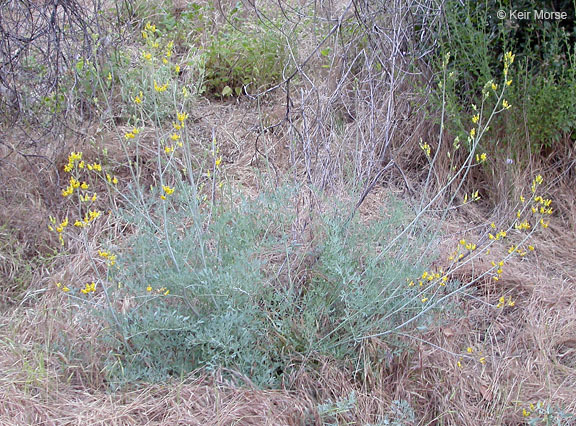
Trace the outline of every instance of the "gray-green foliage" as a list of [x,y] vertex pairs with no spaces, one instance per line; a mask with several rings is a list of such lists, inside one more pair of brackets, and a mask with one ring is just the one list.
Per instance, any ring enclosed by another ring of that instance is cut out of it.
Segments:
[[[112,279],[122,285],[111,295],[118,305],[127,305],[110,318],[114,349],[109,360],[110,376],[114,381],[157,380],[197,369],[233,371],[262,386],[273,386],[280,381],[294,359],[328,357],[356,363],[359,349],[365,336],[391,331],[413,317],[427,318],[418,291],[407,288],[406,279],[421,273],[416,260],[423,242],[416,239],[408,245],[396,246],[383,254],[383,247],[405,222],[406,210],[399,204],[390,216],[365,225],[356,220],[345,222],[348,206],[339,206],[312,225],[316,233],[313,261],[306,263],[309,254],[294,237],[294,221],[296,213],[293,190],[285,188],[275,193],[230,204],[221,201],[212,208],[202,204],[197,219],[200,227],[186,226],[189,206],[196,201],[190,198],[170,209],[166,217],[168,234],[163,234],[145,221],[138,221],[138,229],[124,253],[119,256],[117,276]],[[151,203],[146,208],[159,224],[162,220],[162,205]],[[134,221],[139,218],[126,213],[125,219]],[[176,190],[185,193],[184,187]]]

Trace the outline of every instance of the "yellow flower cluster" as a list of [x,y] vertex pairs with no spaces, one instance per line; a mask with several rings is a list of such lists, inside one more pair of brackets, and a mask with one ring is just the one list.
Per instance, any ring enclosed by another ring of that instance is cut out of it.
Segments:
[[[185,121],[188,119],[188,114],[184,112],[176,112],[177,121],[173,122],[173,127],[176,131],[180,131],[185,125]],[[177,147],[181,147],[184,145],[181,141],[181,135],[175,131],[174,133],[170,134],[169,139],[174,142],[176,142]],[[175,145],[168,145],[164,147],[164,152],[169,155],[175,151]]]
[[95,282],[90,282],[92,283],[87,283],[85,284],[85,288],[81,289],[81,292],[85,294],[94,293],[96,290],[96,286]]
[[[477,190],[470,194],[470,201],[474,202],[475,201],[480,200],[481,198],[479,195],[479,191]],[[465,194],[464,200],[463,202],[464,204],[468,203],[469,199],[468,194]]]
[[172,195],[175,189],[165,185],[162,186],[164,192],[165,193],[161,195],[161,199],[166,200],[166,196]]
[[49,219],[52,224],[53,225],[48,225],[48,229],[52,232],[57,232],[59,241],[62,246],[64,245],[63,233],[66,227],[68,226],[69,222],[67,217],[61,222],[57,224],[57,222],[55,218],[49,215]]
[[503,306],[507,306],[511,307],[515,306],[515,302],[512,300],[511,296],[508,297],[508,301],[503,295],[501,298],[500,296],[499,302],[496,307],[499,309],[505,307]]
[[[495,241],[506,238],[507,236],[507,232],[503,230],[500,230],[499,232],[494,235],[491,233],[488,234],[489,239],[491,240],[495,240]],[[493,224],[491,224],[491,226],[494,225],[495,228],[495,225]]]
[[[148,22],[142,31],[141,30],[142,37],[145,41],[146,45],[146,49],[142,51],[142,56],[146,61],[150,62],[154,61],[156,57],[161,57],[163,65],[168,65],[173,55],[174,41],[169,41],[161,50],[161,37],[158,33],[155,25]],[[179,74],[180,70],[180,66],[175,64],[174,69],[175,73]]]
[[[479,363],[483,365],[487,363],[486,357],[481,353],[483,352],[477,352],[476,357],[478,358],[476,358]],[[471,359],[473,359],[472,354],[476,353],[475,352],[475,351],[472,347],[468,346],[466,349],[466,354],[467,352],[466,358]],[[463,359],[464,358],[460,357],[457,362],[456,364],[458,368],[462,368],[462,363]]]
[[65,285],[64,285],[60,282],[56,282],[55,284],[57,288],[61,289],[64,292],[68,292],[71,290]]
[[[504,74],[505,78],[508,76],[510,65],[514,62],[515,56],[511,51],[505,53],[504,58]],[[506,80],[506,84],[508,85],[512,84],[507,82]]]
[[522,413],[523,417],[529,417],[540,405],[540,403],[537,403],[537,405],[535,405],[532,403],[530,403],[528,408],[530,409],[523,408]]
[[139,104],[141,104],[142,103],[144,98],[143,93],[141,90],[138,95],[134,98],[134,103]]
[[109,183],[115,185],[119,182],[118,181],[117,177],[113,177],[108,173],[106,173],[106,178],[108,182]]
[[425,142],[421,141],[423,140],[421,139],[419,144],[420,148],[424,151],[425,155],[429,158],[431,154],[431,149],[430,145]]
[[70,173],[74,167],[75,163],[82,160],[82,152],[72,152],[68,157],[68,162],[64,169],[65,172]]
[[125,137],[126,140],[133,139],[140,133],[140,130],[138,128],[134,128],[129,132],[125,133],[124,137]]
[[532,193],[535,193],[538,186],[542,184],[543,183],[543,179],[541,175],[537,175],[534,179],[531,184],[531,189]]
[[[170,290],[166,289],[165,287],[161,287],[161,288],[155,290],[155,292],[159,294],[164,294],[162,295],[166,296],[170,294]],[[146,289],[147,292],[151,293],[153,290],[152,286],[150,285],[148,285]]]
[[476,154],[476,162],[478,163],[482,163],[486,161],[487,159],[487,154],[485,153],[481,153],[483,154]]
[[85,215],[82,221],[78,220],[75,221],[74,226],[77,227],[82,228],[87,226],[101,215],[101,211],[93,210],[89,210]]
[[109,266],[114,266],[116,262],[117,256],[112,253],[108,251],[104,251],[98,250],[98,255],[103,258],[107,260]]
[[154,89],[158,92],[163,92],[167,90],[169,86],[169,84],[168,82],[162,85],[163,86],[158,85],[157,81],[155,79],[154,82]]
[[448,258],[449,261],[455,261],[462,259],[465,255],[466,252],[472,252],[477,249],[477,245],[473,243],[469,242],[464,239],[461,239],[455,251],[450,254]]
[[[444,274],[443,270],[441,269],[437,271],[424,271],[421,276],[414,280],[408,280],[408,287],[415,287],[417,282],[419,288],[426,287],[432,285],[437,284],[441,286],[445,286],[448,280],[448,276]],[[428,302],[429,298],[425,295],[421,295],[420,302],[424,303]]]
[[497,268],[496,271],[497,276],[493,276],[493,279],[498,282],[503,272],[504,261],[500,260],[502,261],[497,262],[497,263],[494,261],[491,262],[493,268],[491,269]]

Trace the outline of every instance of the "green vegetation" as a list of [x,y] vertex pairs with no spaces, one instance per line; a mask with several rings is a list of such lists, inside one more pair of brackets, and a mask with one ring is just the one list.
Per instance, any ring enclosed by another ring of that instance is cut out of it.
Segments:
[[[441,52],[450,52],[453,59],[450,63],[449,70],[459,83],[452,86],[447,94],[449,115],[447,122],[450,129],[457,134],[464,132],[465,116],[471,112],[470,106],[479,95],[477,81],[490,81],[501,72],[501,60],[506,51],[514,51],[518,69],[517,76],[511,88],[508,101],[515,106],[508,117],[497,120],[488,138],[491,143],[495,142],[503,130],[509,136],[504,143],[503,151],[522,149],[528,141],[530,150],[534,153],[553,148],[572,134],[575,129],[573,97],[576,89],[574,53],[574,24],[573,17],[561,20],[515,19],[509,12],[538,10],[552,11],[550,2],[544,1],[505,2],[493,1],[468,2],[448,1],[445,7],[447,24],[440,29]],[[561,2],[560,9],[570,15],[574,10],[573,2]],[[498,19],[498,11],[506,12],[506,19]]]

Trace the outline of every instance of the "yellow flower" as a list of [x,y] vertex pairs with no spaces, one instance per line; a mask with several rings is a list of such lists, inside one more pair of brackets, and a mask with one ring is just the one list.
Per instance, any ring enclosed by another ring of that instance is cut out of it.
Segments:
[[216,167],[219,167],[222,161],[222,157],[221,156],[217,159],[216,159],[215,163]]
[[151,60],[152,58],[152,57],[151,53],[147,52],[143,52],[143,54],[142,54],[144,58],[144,59],[148,60]]
[[166,91],[169,85],[169,83],[165,83],[164,85],[160,86],[158,84],[156,80],[154,80],[154,89],[158,92],[162,92]]
[[93,281],[92,283],[88,283],[86,284],[84,289],[81,290],[82,293],[86,294],[95,292],[95,285],[96,285]]
[[486,362],[486,361],[485,357],[481,357],[479,360],[479,361],[481,364],[485,364]]
[[168,154],[172,153],[174,151],[174,147],[172,146],[166,146],[164,149],[165,153]]
[[473,351],[472,347],[467,347],[467,349],[466,349],[468,353],[472,353]]
[[427,297],[423,297],[421,300],[422,303],[426,303],[428,300],[428,298]]
[[181,112],[177,112],[177,119],[182,123],[188,118],[188,114],[185,112],[179,113]]
[[179,74],[181,69],[180,66],[181,65],[175,65],[174,70],[176,74]]
[[502,104],[505,109],[509,109],[511,106],[505,98],[502,102]]
[[473,127],[470,131],[470,137],[473,138],[475,137],[476,133],[476,129],[474,128]]
[[152,290],[152,288],[149,284],[146,289],[147,292],[151,292]]
[[167,195],[171,195],[174,192],[175,188],[171,188],[168,186],[164,185],[162,186],[164,191]]
[[419,145],[420,147],[424,152],[427,157],[430,157],[431,152],[431,148],[427,143],[422,141],[422,138]]
[[72,194],[74,190],[74,189],[70,184],[66,189],[62,190],[61,195],[64,197],[66,197]]
[[173,133],[170,137],[171,140],[176,141],[180,139],[180,135],[176,133]]

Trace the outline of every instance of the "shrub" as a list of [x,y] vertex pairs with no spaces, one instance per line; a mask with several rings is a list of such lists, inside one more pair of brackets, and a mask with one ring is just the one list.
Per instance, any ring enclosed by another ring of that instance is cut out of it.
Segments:
[[205,48],[206,58],[206,93],[217,96],[241,95],[245,89],[248,93],[256,93],[271,86],[280,80],[285,62],[285,41],[275,29],[260,22],[254,25],[250,25],[242,21],[241,10],[238,6],[232,10],[229,19],[208,42]]
[[[127,243],[131,252],[119,257],[118,270],[111,279],[122,284],[122,290],[114,290],[113,299],[135,301],[123,316],[116,313],[118,329],[123,338],[117,341],[113,362],[118,368],[112,370],[116,376],[122,370],[125,379],[156,380],[174,374],[183,374],[195,368],[214,370],[222,368],[238,372],[261,386],[273,386],[282,379],[292,360],[298,358],[328,356],[355,363],[361,341],[369,335],[391,331],[413,317],[420,315],[429,304],[421,302],[420,290],[405,287],[407,278],[422,272],[416,260],[418,251],[415,246],[396,255],[377,256],[379,241],[385,241],[404,221],[405,210],[398,207],[393,218],[366,226],[354,221],[344,227],[343,218],[333,211],[316,229],[322,236],[316,248],[317,256],[312,265],[307,265],[306,277],[298,276],[297,270],[308,258],[289,237],[295,212],[292,201],[293,189],[285,188],[274,194],[267,194],[251,201],[240,200],[237,205],[220,205],[210,221],[208,210],[195,219],[206,224],[205,231],[177,229],[189,212],[183,207],[194,201],[186,196],[166,217],[168,232],[159,239],[154,228],[138,222],[139,233]],[[160,205],[150,205],[151,217],[162,217]]]
[[[530,147],[533,152],[538,152],[545,147],[549,147],[575,130],[571,100],[574,89],[573,21],[541,21],[534,19],[516,20],[511,17],[499,20],[498,11],[552,10],[549,2],[504,2],[490,1],[465,3],[450,1],[445,4],[445,25],[439,29],[440,52],[450,52],[453,59],[448,70],[457,77],[458,84],[451,87],[445,95],[449,102],[447,109],[450,113],[447,123],[451,132],[457,134],[464,132],[463,117],[471,113],[469,106],[480,96],[477,81],[489,81],[501,73],[500,68],[501,59],[506,51],[513,50],[523,72],[518,74],[509,94],[509,100],[513,107],[510,119],[499,118],[494,123],[492,131],[488,135],[488,139],[496,139],[499,131],[505,129],[507,135],[514,135],[506,140],[506,149],[516,150],[525,145],[522,136],[528,134],[530,138]],[[569,17],[574,15],[574,5],[565,1],[559,10],[568,12]],[[440,73],[442,59],[438,56],[436,70]],[[441,103],[443,87],[437,93],[437,102]]]

